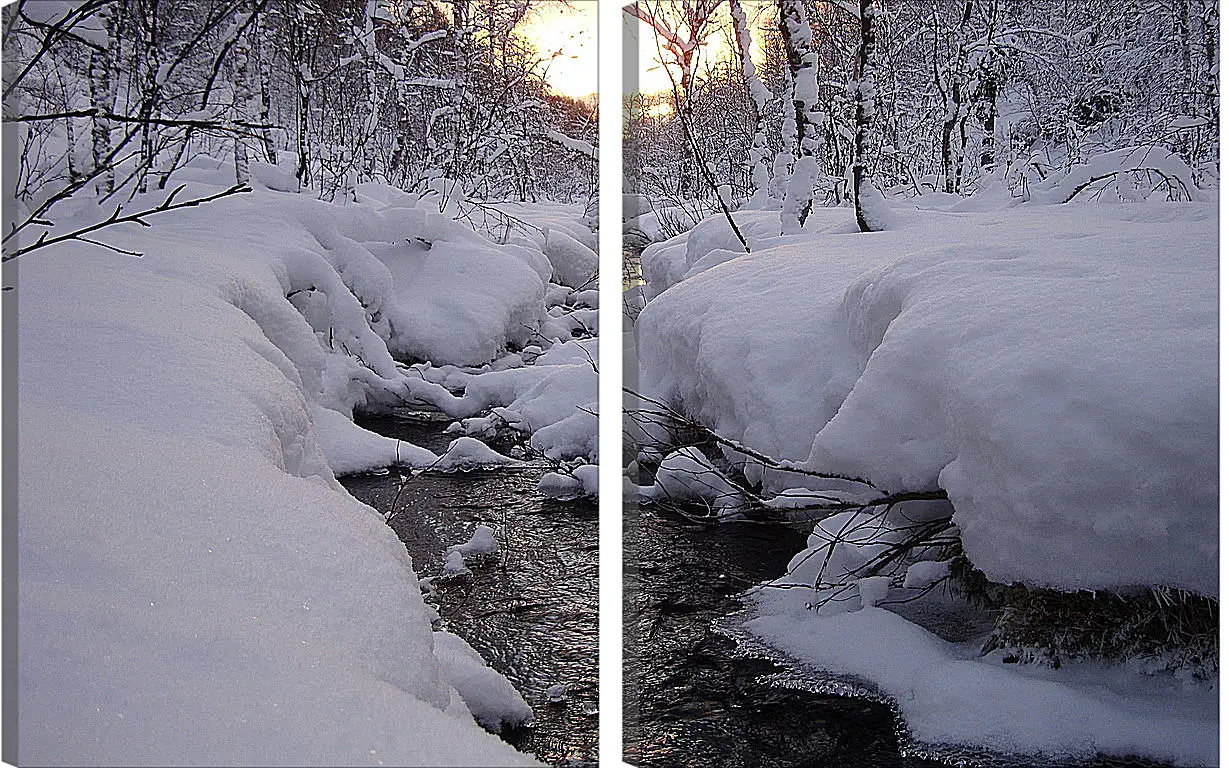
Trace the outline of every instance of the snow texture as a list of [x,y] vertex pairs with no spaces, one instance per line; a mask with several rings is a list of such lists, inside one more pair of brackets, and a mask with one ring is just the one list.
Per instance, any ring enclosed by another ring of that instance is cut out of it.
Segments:
[[563,500],[575,498],[582,496],[597,496],[599,484],[598,475],[598,464],[581,464],[572,469],[566,474],[558,472],[547,472],[539,482],[538,489],[543,494],[552,498]]
[[449,547],[448,553],[458,552],[464,557],[469,557],[492,554],[498,551],[499,546],[495,536],[495,530],[484,524],[478,524],[471,536],[465,543]]
[[729,514],[735,512],[742,505],[743,493],[727,479],[697,448],[689,447],[670,453],[661,463],[658,469],[654,486],[651,491],[643,491],[640,495],[660,499],[667,499],[678,502],[697,502],[707,505],[718,514]]
[[[994,580],[1074,589],[1164,584],[1214,595],[1217,588],[1216,207],[1198,204],[1027,208],[978,214],[914,213],[889,232],[818,236],[740,257],[685,280],[646,306],[638,322],[641,385],[649,394],[674,403],[724,435],[784,459],[802,460],[813,469],[864,476],[885,490],[947,490],[970,558]],[[849,216],[849,211],[818,211],[813,216]]]
[[944,642],[916,625],[881,608],[866,607],[859,611],[821,618],[802,609],[777,613],[769,606],[746,626],[781,650],[815,668],[853,675],[869,682],[896,701],[913,738],[926,744],[975,746],[1003,754],[1066,760],[1075,765],[1101,754],[1145,756],[1182,765],[1217,765],[1218,691],[1164,679],[1138,675],[1128,667],[1110,667],[1089,662],[1064,664],[1062,670],[1003,664],[1001,655],[978,656],[978,647]]
[[500,454],[487,446],[479,440],[469,437],[461,437],[452,441],[436,466],[441,469],[458,470],[485,468],[499,466],[516,465],[520,462]]
[[443,676],[458,693],[478,723],[489,730],[498,731],[505,725],[518,725],[531,721],[533,713],[529,706],[506,678],[490,668],[477,652],[460,637],[445,631],[433,632],[436,655],[440,661]]
[[[495,412],[497,419],[520,432],[531,433],[530,446],[552,459],[565,460],[583,457],[593,464],[597,455],[597,371],[593,363],[597,358],[597,340],[591,339],[555,346],[536,360],[535,365],[483,373],[466,379],[466,390],[458,405],[461,411],[474,413],[502,404]],[[459,427],[468,434],[483,434],[493,426],[490,416],[462,419]]]
[[[909,504],[911,519],[953,510],[967,556],[992,579],[1072,590],[1164,585],[1217,595],[1217,209],[1198,203],[1020,207],[1007,210],[890,210],[891,231],[853,234],[848,209],[816,209],[801,237],[760,240],[753,254],[726,256],[717,218],[644,253],[652,296],[635,324],[641,389],[732,439],[808,469],[866,477],[885,491],[945,489],[952,508]],[[890,581],[872,577],[851,584],[857,599],[811,611],[813,590],[763,588],[753,600],[760,615],[748,627],[773,645],[813,666],[866,679],[896,700],[914,737],[923,742],[1086,759],[1099,752],[1213,766],[1216,760],[1216,691],[1197,684],[1139,674],[1128,665],[1066,664],[1058,671],[1004,664],[972,647],[946,643],[903,618],[873,607],[885,596]],[[821,522],[783,581],[806,582],[826,555],[834,572],[854,569],[885,544],[882,535],[828,549],[837,531],[866,513],[849,511]],[[849,485],[766,469],[752,462],[747,475],[776,496],[769,506],[794,510],[832,494],[849,494]],[[946,563],[918,563],[904,576],[912,588],[923,588],[946,573]],[[630,486],[651,498],[657,491]]]
[[[646,284],[644,296],[651,299],[682,280],[719,264],[744,255],[744,250],[723,215],[705,219],[689,231],[665,241],[648,246],[641,254],[641,272]],[[734,220],[753,251],[781,244],[781,210],[743,210],[733,213]],[[813,234],[823,231],[856,232],[858,226],[847,215],[833,216],[831,211],[816,211],[808,219],[805,232]]]
[[545,238],[545,252],[552,266],[555,281],[575,289],[581,289],[595,284],[598,270],[598,257],[596,253],[565,232],[557,231],[548,231]]
[[[163,217],[150,229],[124,225],[107,230],[107,242],[144,253],[139,259],[80,243],[57,245],[19,263],[19,563],[18,758],[22,764],[91,765],[251,764],[270,765],[534,765],[474,722],[524,719],[509,690],[453,642],[434,634],[406,548],[376,513],[344,492],[333,474],[366,467],[382,452],[411,467],[433,457],[404,443],[397,449],[344,422],[353,409],[419,396],[448,405],[451,394],[394,363],[389,347],[483,363],[541,318],[546,280],[530,265],[529,249],[499,246],[415,205],[414,198],[385,188],[361,187],[358,205],[333,206],[262,186],[251,193]],[[230,179],[199,161],[187,170],[188,195],[221,189]],[[59,223],[68,228],[103,214],[88,205]],[[254,176],[276,182],[276,170],[254,164]]]

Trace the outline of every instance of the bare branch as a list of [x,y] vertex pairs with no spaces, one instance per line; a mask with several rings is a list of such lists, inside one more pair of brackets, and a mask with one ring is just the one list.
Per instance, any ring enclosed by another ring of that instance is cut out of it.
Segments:
[[[145,217],[180,209],[194,207],[232,195],[250,192],[251,188],[245,185],[236,185],[217,193],[180,202],[174,202],[175,197],[183,190],[184,184],[174,190],[158,205],[152,208],[121,216],[122,206],[118,206],[111,215],[102,221],[56,237],[49,237],[46,231],[32,244],[5,254],[0,258],[0,262],[7,262],[38,249],[71,240],[79,240],[98,245],[104,245],[83,236],[113,225],[123,223],[136,223],[146,227],[150,226]],[[104,246],[123,253],[135,254],[113,246]]]

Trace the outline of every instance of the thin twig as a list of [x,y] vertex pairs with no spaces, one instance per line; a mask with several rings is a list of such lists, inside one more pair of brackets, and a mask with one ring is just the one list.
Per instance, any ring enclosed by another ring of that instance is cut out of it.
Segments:
[[663,402],[637,392],[624,386],[621,391],[655,406],[672,417],[701,431],[717,443],[743,454],[762,463],[769,468],[800,475],[839,480],[855,483],[879,490],[878,486],[868,480],[855,476],[811,470],[790,465],[752,449],[738,442],[722,436],[706,426],[687,417]]
[[217,193],[203,197],[176,203],[173,199],[183,190],[185,185],[181,185],[174,190],[156,207],[121,216],[122,206],[118,206],[110,216],[102,221],[56,237],[49,237],[46,231],[32,244],[0,256],[0,262],[7,262],[38,249],[70,240],[83,240],[87,242],[95,242],[84,238],[88,234],[113,225],[123,223],[137,223],[146,227],[151,226],[144,218],[169,211],[198,206],[231,195],[250,192],[251,188],[246,185],[236,185]]

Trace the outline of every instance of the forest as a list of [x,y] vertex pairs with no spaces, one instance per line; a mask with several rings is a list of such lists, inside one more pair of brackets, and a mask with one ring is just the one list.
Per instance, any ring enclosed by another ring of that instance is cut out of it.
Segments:
[[5,295],[6,411],[21,439],[5,446],[5,509],[16,620],[5,624],[18,707],[6,707],[5,761],[49,765],[469,765],[592,764],[596,757],[597,122],[596,80],[592,13],[567,2],[519,0],[23,0],[4,7]]
[[[411,192],[428,190],[436,179],[447,179],[447,194],[456,199],[584,200],[595,195],[594,149],[596,106],[553,93],[546,86],[547,65],[532,46],[510,33],[529,13],[529,2],[334,2],[271,0],[222,0],[193,4],[163,0],[18,3],[8,11],[5,42],[15,63],[5,81],[6,121],[21,126],[19,172],[14,180],[17,200],[33,203],[30,214],[5,233],[34,235],[46,211],[82,189],[105,201],[122,201],[133,193],[166,188],[173,173],[199,154],[226,152],[233,157],[235,185],[248,184],[252,159],[291,169],[298,189],[311,189],[323,200],[352,197],[356,185],[374,179]],[[561,145],[572,152],[550,152]]]
[[[784,202],[802,225],[811,206],[852,205],[867,182],[866,194],[907,198],[933,191],[970,196],[993,188],[1022,201],[1039,194],[1186,199],[1217,183],[1219,20],[1218,3],[1199,0],[1103,2],[1091,1],[901,0],[894,2],[700,0],[638,3],[636,12],[654,35],[641,43],[642,54],[661,60],[672,81],[664,91],[629,95],[624,160],[628,191],[642,194],[688,225],[721,208],[769,198]],[[1093,163],[1099,169],[1087,178],[1068,178],[1073,168]],[[787,180],[799,179],[792,195]]]
[[624,9],[624,30],[639,78],[624,93],[624,449],[628,571],[626,755],[638,765],[1090,765],[1217,765],[1218,595],[1218,404],[1219,8],[1204,0],[642,0]]

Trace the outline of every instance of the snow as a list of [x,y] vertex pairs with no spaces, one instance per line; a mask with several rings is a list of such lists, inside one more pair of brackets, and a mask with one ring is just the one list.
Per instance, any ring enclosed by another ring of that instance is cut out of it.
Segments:
[[526,223],[530,227],[526,235],[540,248],[544,243],[545,230],[563,231],[590,250],[597,250],[597,236],[590,226],[596,223],[589,210],[580,205],[563,205],[555,203],[537,203],[504,201],[495,206],[503,213]]
[[[782,234],[799,234],[803,228],[801,221],[803,212],[811,203],[815,187],[820,175],[818,161],[812,155],[806,155],[797,159],[786,188],[786,195],[779,215]],[[804,71],[813,73],[813,68]],[[810,82],[814,86],[814,78]]]
[[504,456],[490,448],[480,441],[471,437],[461,437],[452,441],[436,466],[441,469],[460,470],[517,465],[521,463],[517,460]]
[[[1181,196],[1177,199],[1188,199],[1198,193],[1193,172],[1178,155],[1159,145],[1120,149],[1095,155],[1086,162],[1075,166],[1066,173],[1047,180],[1032,194],[1032,200],[1038,203],[1064,203],[1101,178],[1115,177],[1116,191],[1126,199],[1132,199],[1136,193],[1131,188],[1128,174],[1149,171],[1157,172],[1170,180],[1170,184],[1179,188],[1169,193]],[[1109,199],[1117,200],[1117,196]]]
[[[458,466],[416,447],[381,438],[347,423],[353,408],[386,406],[417,397],[455,408],[461,399],[393,360],[391,350],[484,364],[544,319],[544,255],[524,245],[498,245],[416,205],[413,196],[365,185],[356,204],[333,206],[275,190],[278,172],[253,163],[255,176],[272,182],[251,193],[163,217],[150,228],[109,228],[106,242],[143,252],[139,259],[81,243],[56,246],[20,260],[18,554],[20,626],[18,741],[20,763],[80,765],[260,764],[265,765],[535,765],[474,722],[517,722],[527,712],[513,690],[450,637],[432,632],[431,616],[405,548],[381,517],[343,491],[334,474],[385,465]],[[209,163],[194,163],[187,196],[228,186],[226,169],[209,182]],[[497,459],[463,438],[450,451],[467,462]]]
[[[894,515],[952,515],[970,561],[994,581],[1075,590],[1163,585],[1215,596],[1218,582],[1217,208],[1207,203],[1023,205],[1007,208],[999,197],[954,205],[938,198],[911,202],[951,208],[919,210],[883,200],[887,232],[856,233],[849,209],[815,209],[802,235],[773,237],[770,211],[736,213],[752,233],[753,253],[731,253],[729,226],[714,216],[687,234],[645,250],[648,301],[635,323],[640,390],[735,441],[807,470],[865,477],[878,488],[856,493],[945,490],[951,502],[899,504],[884,520],[854,509],[821,521],[781,582],[813,581],[825,556],[833,573],[852,573],[891,540]],[[1192,765],[1216,764],[1216,691],[1172,676],[1141,675],[1134,666],[1066,662],[1059,671],[1007,664],[972,647],[945,642],[900,617],[875,608],[894,581],[886,575],[850,580],[840,599],[810,610],[822,595],[806,589],[759,590],[750,630],[782,651],[815,667],[868,680],[897,702],[916,740],[1030,755],[1137,755]],[[829,498],[849,498],[851,485],[745,463],[746,476],[788,514]],[[680,451],[667,458],[665,484],[679,482],[679,494],[704,495],[692,480],[715,469],[702,457]],[[946,573],[947,563],[923,561],[895,575],[921,590]],[[645,499],[660,496],[663,474],[654,487],[625,487]],[[877,528],[859,540],[847,532],[872,523]],[[639,435],[649,445],[662,437],[651,429]]]
[[507,679],[489,667],[479,654],[460,637],[445,631],[435,631],[433,636],[437,656],[440,660],[443,676],[457,691],[478,723],[489,729],[497,731],[505,725],[517,725],[530,721],[533,715],[532,710]]
[[691,447],[672,452],[660,463],[652,489],[640,491],[641,496],[659,499],[668,499],[678,502],[697,502],[707,505],[720,515],[730,514],[738,510],[742,503],[744,495],[738,488],[730,483],[698,449]]
[[694,227],[697,222],[705,218],[706,213],[701,213],[702,209],[698,204],[690,208],[684,206],[659,204],[651,208],[646,203],[642,213],[629,215],[628,207],[632,204],[625,200],[623,232],[643,237],[652,242],[662,241]]
[[949,561],[920,561],[910,566],[907,571],[903,586],[908,589],[925,589],[937,583],[948,576],[949,570]]
[[442,570],[443,577],[459,577],[467,575],[471,572],[465,561],[463,553],[458,550],[450,550],[446,555]]
[[492,554],[498,551],[498,543],[495,537],[495,530],[490,526],[483,524],[478,524],[471,536],[464,544],[450,546],[447,553],[458,552],[464,557],[469,557]]
[[[536,268],[531,248],[509,245],[498,247],[479,235],[435,212],[410,209],[388,213],[387,224],[394,214],[402,227],[409,223],[407,236],[391,243],[369,244],[370,251],[388,267],[399,303],[383,311],[393,328],[388,347],[396,356],[467,365],[481,364],[495,357],[510,344],[525,345],[542,321],[546,282]],[[414,213],[421,214],[421,226],[416,225]]]
[[544,250],[552,266],[554,278],[557,282],[575,289],[582,289],[595,283],[598,270],[598,257],[594,251],[564,232],[553,230],[547,230]]
[[354,474],[392,466],[419,468],[430,467],[438,462],[439,457],[430,451],[403,441],[385,437],[359,427],[346,416],[333,410],[317,406],[313,411],[313,426],[328,464],[336,475]]
[[862,215],[870,231],[882,231],[890,229],[896,225],[897,219],[892,207],[883,194],[868,181],[864,180],[861,186],[860,203]]
[[740,257],[684,281],[647,305],[637,323],[642,389],[679,406],[723,435],[783,459],[804,460],[809,468],[866,477],[884,490],[947,490],[969,555],[992,579],[1076,589],[1162,584],[1216,594],[1216,376],[1215,207],[1143,205],[1073,209],[1051,207],[976,214],[916,213],[891,232],[821,236]]
[[1128,668],[1102,666],[1090,662],[1066,664],[1059,670],[1002,663],[1002,655],[978,656],[978,648],[944,642],[914,624],[881,608],[867,607],[859,611],[821,618],[805,611],[773,612],[771,608],[747,624],[747,628],[811,667],[855,676],[870,682],[896,702],[914,740],[931,745],[969,745],[1027,758],[1064,759],[1073,764],[1104,754],[1145,756],[1179,765],[1218,765],[1218,692],[1214,689],[1189,687],[1180,682],[1137,675]]
[[[554,362],[579,358],[561,351],[553,360],[544,355],[535,365],[485,373],[469,378],[459,408],[475,413],[498,403],[508,403],[497,413],[500,419],[519,431],[531,433],[530,445],[551,459],[564,460],[583,456],[595,463],[597,452],[597,371],[591,363]],[[482,417],[461,420],[461,428],[468,434],[482,433],[490,428],[490,422]],[[590,354],[596,359],[596,343],[586,346],[574,345],[575,355]]]
[[[712,267],[743,255],[745,251],[722,214],[705,219],[689,231],[659,243],[653,243],[642,252],[640,259],[642,276],[646,284],[644,296],[650,300],[676,283]],[[733,218],[753,251],[781,243],[781,214],[779,210],[741,210],[733,213]],[[805,231],[812,234],[824,231],[857,231],[857,225],[847,215],[833,215],[833,210],[816,210],[808,219]]]
[[587,141],[571,138],[556,130],[550,129],[545,132],[545,137],[559,144],[564,147],[596,161],[598,157],[598,150],[594,145]]
[[565,473],[561,472],[547,472],[539,482],[538,491],[549,497],[562,500],[577,498],[581,496],[598,496],[598,466],[594,464],[582,464]]

